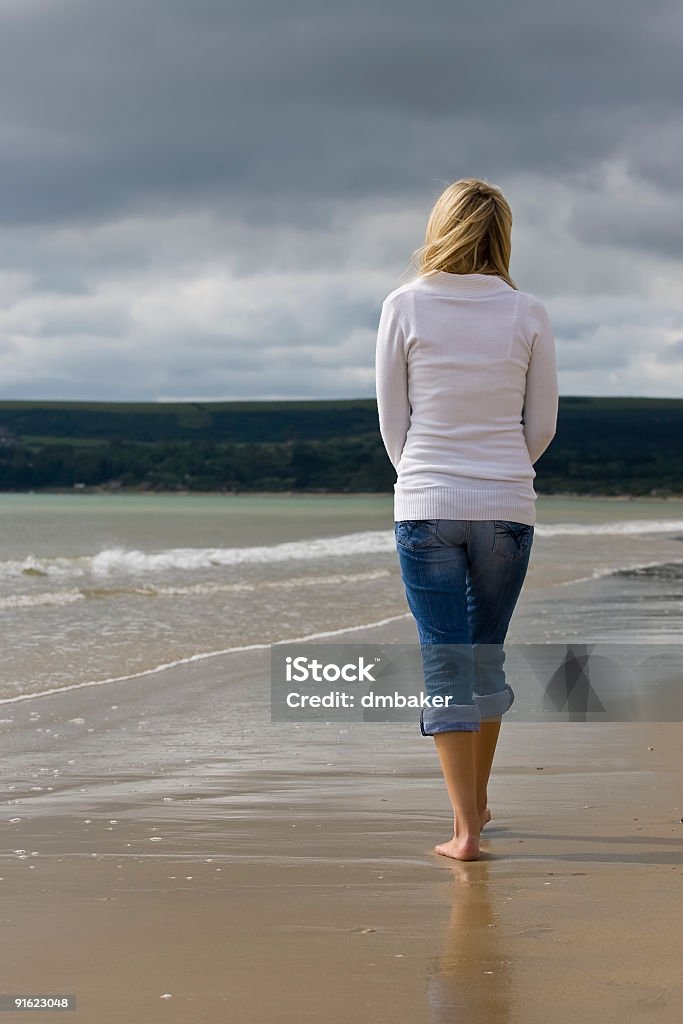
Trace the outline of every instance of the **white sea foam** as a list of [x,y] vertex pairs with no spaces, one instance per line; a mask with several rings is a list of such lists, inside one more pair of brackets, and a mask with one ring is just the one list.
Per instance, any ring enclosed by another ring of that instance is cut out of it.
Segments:
[[186,586],[150,586],[146,588],[141,588],[136,592],[159,596],[175,596],[198,595],[250,591],[294,589],[313,587],[352,585],[384,578],[392,576],[388,569],[361,573],[335,574],[298,577],[280,580],[269,580],[252,583],[223,584],[217,583],[202,583]]
[[88,570],[90,560],[88,556],[69,557],[61,556],[50,557],[46,556],[41,557],[29,555],[22,560],[10,560],[0,561],[0,578],[23,577],[37,577],[84,576]]
[[666,519],[658,520],[635,520],[613,521],[599,524],[595,523],[573,523],[537,524],[535,530],[535,536],[550,537],[563,535],[572,536],[585,536],[602,535],[625,536],[683,532],[683,520]]
[[313,560],[392,551],[394,546],[393,534],[389,531],[369,531],[333,537],[252,547],[220,548],[174,548],[155,553],[149,553],[121,548],[106,549],[91,559],[91,569],[94,574],[105,575],[118,571],[131,572],[137,574],[171,569],[188,570],[245,565],[272,564],[292,561]]
[[172,570],[197,570],[244,565],[270,565],[283,562],[313,560],[386,552],[394,550],[393,532],[384,530],[353,533],[340,536],[249,547],[189,548],[170,548],[155,552],[147,552],[118,546],[104,549],[93,556],[63,557],[39,557],[31,555],[22,560],[8,560],[0,563],[0,576],[82,576],[89,574],[100,577],[105,577],[120,573],[144,576],[150,573]]
[[151,597],[179,597],[252,592],[288,590],[355,585],[389,577],[393,575],[387,568],[374,571],[303,576],[277,580],[260,580],[253,583],[220,583],[204,582],[182,586],[156,586],[150,583],[138,586],[88,587],[31,594],[11,594],[0,598],[0,609],[32,608],[47,606],[64,606],[88,599],[99,599],[136,596]]
[[64,606],[84,600],[85,596],[82,592],[76,589],[66,590],[33,594],[11,594],[0,598],[0,609],[27,608],[49,606]]

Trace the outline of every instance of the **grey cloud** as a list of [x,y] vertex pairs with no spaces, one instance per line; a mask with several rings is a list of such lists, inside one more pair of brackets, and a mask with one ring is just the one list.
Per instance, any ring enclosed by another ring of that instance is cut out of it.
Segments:
[[672,343],[658,354],[659,361],[663,363],[683,363],[683,338]]
[[629,191],[608,193],[597,196],[585,195],[575,207],[569,220],[569,226],[574,237],[593,246],[608,246],[624,248],[683,258],[683,207],[667,193],[653,192],[650,184],[644,185],[640,190],[635,182]]
[[0,7],[0,396],[37,398],[278,397],[351,397],[372,394],[373,339],[383,295],[395,285],[422,239],[429,207],[443,187],[458,176],[476,174],[501,185],[514,206],[513,275],[520,287],[546,297],[557,333],[560,362],[575,394],[583,379],[590,393],[619,386],[606,370],[619,366],[651,388],[681,390],[683,379],[649,379],[644,351],[673,366],[678,343],[666,347],[671,322],[680,323],[681,300],[657,282],[680,279],[683,117],[680,111],[682,14],[674,0],[577,2],[549,7],[546,0],[492,1],[483,7],[446,0],[411,1],[239,0],[23,0]]
[[270,207],[289,202],[296,220],[310,197],[417,194],[432,170],[451,178],[454,166],[496,164],[512,172],[531,164],[557,174],[570,173],[615,147],[633,122],[678,120],[681,89],[680,36],[670,29],[677,6],[658,0],[645,11],[633,0],[618,4],[579,2],[566,9],[531,0],[523,5],[428,3],[418,13],[413,3],[333,4],[238,4],[196,0],[191,4],[154,0],[68,0],[59,4],[36,4],[5,19],[0,40],[0,114],[5,126],[0,188],[0,218],[9,223],[116,216],[150,202],[180,203],[223,198],[263,201],[270,218]]

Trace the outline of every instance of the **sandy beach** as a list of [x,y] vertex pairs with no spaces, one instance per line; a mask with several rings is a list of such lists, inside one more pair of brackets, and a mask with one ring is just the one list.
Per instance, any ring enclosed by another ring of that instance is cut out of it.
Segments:
[[[683,904],[683,725],[679,695],[665,721],[533,720],[524,712],[523,692],[504,720],[488,793],[493,819],[483,832],[481,860],[463,864],[436,856],[432,847],[448,838],[452,819],[433,744],[415,722],[272,721],[270,701],[270,643],[313,634],[328,643],[413,644],[416,637],[396,569],[389,498],[251,498],[232,503],[209,498],[6,496],[0,538],[0,598],[5,642],[0,667],[0,734],[3,748],[2,995],[69,995],[77,1002],[70,1019],[96,1024],[114,1021],[273,1024],[300,1021],[436,1024],[472,1022],[679,1021]],[[683,520],[682,503],[552,500],[541,503],[532,563],[508,642],[640,641],[679,643]],[[31,1011],[4,1012],[3,1020],[34,1019]]]
[[[302,1020],[401,1022],[596,1020],[679,1020],[683,862],[682,723],[504,723],[488,796],[494,819],[484,830],[481,861],[463,864],[434,856],[432,846],[447,837],[449,814],[431,743],[410,724],[272,724],[268,718],[268,652],[255,651],[178,667],[165,672],[162,709],[155,675],[14,703],[12,727],[5,732],[4,774],[9,783],[2,876],[3,993],[75,995],[74,1019],[86,1021],[248,1021],[253,1024]],[[388,642],[412,638],[411,625],[403,620],[357,638]]]

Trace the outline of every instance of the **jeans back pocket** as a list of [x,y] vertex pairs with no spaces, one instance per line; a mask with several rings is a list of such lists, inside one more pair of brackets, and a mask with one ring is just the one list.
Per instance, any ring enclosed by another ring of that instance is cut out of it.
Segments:
[[437,536],[438,519],[431,520],[411,520],[395,521],[394,528],[396,543],[402,547],[412,550],[441,546]]
[[534,531],[534,526],[517,522],[497,520],[494,524],[494,540],[493,549],[494,553],[510,561],[516,561],[528,553],[533,539]]

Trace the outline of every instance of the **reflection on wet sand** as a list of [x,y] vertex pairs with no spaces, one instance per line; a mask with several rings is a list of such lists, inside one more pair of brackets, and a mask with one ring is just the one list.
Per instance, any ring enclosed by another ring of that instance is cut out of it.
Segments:
[[502,938],[496,906],[499,891],[492,880],[490,867],[485,859],[477,862],[448,864],[453,876],[453,904],[441,954],[433,963],[427,985],[428,1018],[431,1024],[451,1024],[465,1020],[470,1024],[509,1024],[512,1020],[512,960]]

